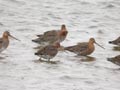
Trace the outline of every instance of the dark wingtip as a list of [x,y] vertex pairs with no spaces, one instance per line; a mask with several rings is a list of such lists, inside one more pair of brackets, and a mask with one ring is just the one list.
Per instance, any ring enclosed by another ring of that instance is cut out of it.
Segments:
[[44,35],[35,35],[38,37],[42,37]]
[[38,42],[36,40],[32,40],[32,42]]
[[110,45],[112,42],[113,41],[109,41]]
[[36,55],[38,55],[37,51],[35,54]]
[[38,37],[40,37],[40,35],[35,35]]
[[35,41],[33,40],[32,40],[33,42]]
[[107,58],[107,61],[112,61],[111,58]]

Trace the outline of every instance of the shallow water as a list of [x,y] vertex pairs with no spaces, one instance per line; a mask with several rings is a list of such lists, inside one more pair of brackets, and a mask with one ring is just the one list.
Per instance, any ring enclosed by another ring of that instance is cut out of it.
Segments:
[[[108,62],[106,58],[119,55],[120,53],[119,51],[113,51],[113,45],[108,44],[108,41],[113,40],[119,36],[120,36],[120,0],[0,0],[0,35],[6,30],[10,31],[12,35],[13,35],[21,40],[21,42],[11,39],[10,45],[5,51],[1,53],[0,58],[0,90],[120,90],[120,67],[110,62]],[[59,52],[53,61],[59,61],[55,64],[45,63],[41,63],[37,60],[40,58],[34,55],[35,49],[32,49],[38,45],[30,41],[35,38],[36,38],[35,34],[40,34],[48,30],[55,29],[59,29],[61,24],[66,24],[67,28],[69,32],[67,39],[61,44],[64,46],[73,45],[78,42],[87,41],[90,37],[94,37],[98,43],[102,44],[106,49],[104,50],[97,46],[93,54],[91,54],[89,58],[76,56],[75,54],[68,52],[69,53],[63,52]]]

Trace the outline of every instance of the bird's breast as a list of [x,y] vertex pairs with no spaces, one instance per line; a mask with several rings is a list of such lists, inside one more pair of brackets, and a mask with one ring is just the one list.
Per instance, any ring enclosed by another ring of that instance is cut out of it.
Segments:
[[9,44],[9,40],[4,40],[2,44],[2,48],[5,49],[7,48]]
[[3,41],[1,44],[0,52],[4,51],[8,46],[9,45],[9,41]]

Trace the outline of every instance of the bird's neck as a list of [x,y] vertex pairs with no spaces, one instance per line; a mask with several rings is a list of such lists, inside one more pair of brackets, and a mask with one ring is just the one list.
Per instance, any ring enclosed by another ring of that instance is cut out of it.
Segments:
[[95,47],[94,48],[94,43],[93,42],[89,42],[88,45],[88,50],[90,51],[94,51]]
[[4,39],[8,40],[8,36],[4,35],[3,34],[3,39]]
[[87,49],[84,51],[83,50],[83,55],[88,55],[90,54],[94,51],[95,47],[94,49],[94,44],[89,42],[88,45]]
[[61,46],[60,43],[56,43],[53,45],[55,48],[59,48]]
[[68,31],[66,30],[61,30],[59,34],[60,36],[64,36],[67,35]]
[[62,27],[61,30],[62,31],[67,31],[66,27]]

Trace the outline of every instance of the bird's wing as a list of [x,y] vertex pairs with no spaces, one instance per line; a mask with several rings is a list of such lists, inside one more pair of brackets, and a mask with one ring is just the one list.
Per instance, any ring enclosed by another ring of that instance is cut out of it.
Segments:
[[52,31],[48,31],[44,33],[45,38],[47,36],[56,36],[59,31],[60,30],[50,30]]
[[38,53],[40,54],[38,55],[48,55],[48,54],[53,52],[54,51],[54,47],[50,45],[44,47],[40,49],[39,49]]
[[44,55],[45,47],[42,47],[37,51],[38,55]]
[[48,31],[43,34],[44,35],[39,35],[39,39],[41,42],[45,41],[46,42],[51,41],[49,42],[53,41],[57,41],[56,40],[58,36],[58,31],[54,30],[50,31]]
[[40,37],[44,37],[48,36],[46,37],[50,36],[54,36],[60,31],[58,30],[50,30],[52,31],[47,31],[42,34],[37,35],[37,37],[42,38]]
[[73,45],[75,46],[70,46],[63,48],[66,50],[73,52],[77,52],[78,50],[78,49],[77,45]]
[[47,34],[43,36],[40,38],[39,37],[37,41],[42,42],[47,42],[52,43],[56,42],[59,38],[57,33],[55,32],[54,32],[52,33],[50,34],[52,35],[48,34]]
[[40,38],[43,37],[43,34],[38,34],[40,35],[35,35]]
[[65,51],[66,50],[77,53],[84,51],[88,46],[88,44],[86,43],[84,44],[75,45],[73,46],[65,47]]
[[1,37],[0,39],[0,49],[2,46],[3,41]]
[[77,43],[78,47],[79,47],[79,51],[83,51],[84,50],[88,47],[88,43],[86,42],[80,42],[82,43]]
[[78,45],[82,45],[80,46],[85,45],[88,43],[86,42],[80,42],[78,43],[76,44]]

